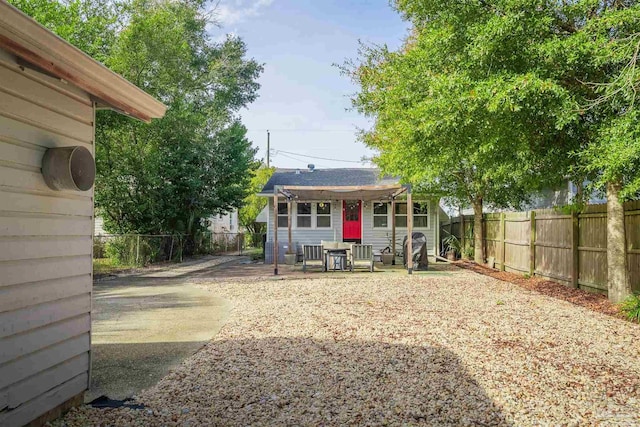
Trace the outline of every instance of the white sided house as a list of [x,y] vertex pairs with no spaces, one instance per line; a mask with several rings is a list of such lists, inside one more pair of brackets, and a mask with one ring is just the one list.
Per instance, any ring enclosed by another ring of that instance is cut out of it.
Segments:
[[165,106],[52,33],[4,1],[0,0],[0,426],[19,426],[27,424],[41,424],[73,405],[81,404],[90,381],[92,268],[93,194],[96,108],[111,108],[145,121],[164,116]]
[[[324,241],[350,242],[373,245],[374,253],[393,247],[394,223],[395,221],[395,253],[402,252],[402,241],[407,234],[410,217],[408,210],[408,187],[400,185],[398,178],[380,176],[379,170],[371,168],[347,169],[316,169],[312,167],[306,170],[290,169],[277,170],[258,195],[269,198],[267,209],[267,233],[265,253],[265,262],[274,263],[274,240],[277,221],[278,263],[282,262],[289,245],[289,202],[291,202],[291,245],[299,255],[303,244],[317,245]],[[423,233],[427,239],[427,248],[429,256],[437,255],[440,206],[438,198],[414,196],[411,201],[413,208],[413,231]]]

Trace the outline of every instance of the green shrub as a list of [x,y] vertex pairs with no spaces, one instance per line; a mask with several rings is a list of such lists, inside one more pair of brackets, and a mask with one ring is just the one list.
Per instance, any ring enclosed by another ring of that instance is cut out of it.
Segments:
[[455,252],[457,255],[461,254],[462,247],[460,241],[455,235],[451,234],[442,239],[445,247],[448,252],[451,251]]
[[93,242],[93,258],[103,258],[106,256],[105,249],[105,241],[98,237],[94,237]]
[[140,239],[140,250],[139,265],[146,265],[157,262],[163,260],[162,245],[163,237],[148,237]]
[[119,236],[109,239],[105,245],[105,251],[107,258],[110,258],[116,265],[131,265],[135,264],[136,258],[136,248],[137,240],[135,236]]
[[130,236],[119,236],[111,238],[105,245],[105,255],[118,265],[137,265],[142,266],[157,262],[163,259],[162,245],[163,237],[140,236],[132,235]]
[[640,294],[635,294],[630,296],[624,301],[620,305],[620,309],[623,314],[631,321],[640,323]]

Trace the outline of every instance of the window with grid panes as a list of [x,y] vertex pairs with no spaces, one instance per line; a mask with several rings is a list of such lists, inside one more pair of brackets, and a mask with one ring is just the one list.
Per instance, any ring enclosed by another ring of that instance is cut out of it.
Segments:
[[311,203],[297,203],[297,228],[311,228]]
[[316,228],[331,228],[331,204],[327,202],[321,202],[316,204]]
[[288,226],[288,210],[287,203],[285,202],[279,202],[278,205],[277,213],[278,217],[278,227],[281,228],[287,228]]
[[[413,228],[428,228],[428,202],[413,202],[413,219],[414,221]],[[396,222],[396,227],[403,228],[407,227],[407,202],[396,202],[395,208]]]
[[388,210],[389,204],[385,202],[373,202],[373,228],[388,228]]

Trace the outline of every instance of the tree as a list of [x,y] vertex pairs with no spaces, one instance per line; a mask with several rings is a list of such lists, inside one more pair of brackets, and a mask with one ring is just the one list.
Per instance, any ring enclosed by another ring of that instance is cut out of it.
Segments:
[[637,67],[637,61],[640,50],[640,6],[634,1],[589,1],[584,0],[556,5],[560,31],[556,40],[548,45],[549,59],[556,69],[559,81],[575,93],[583,109],[580,116],[579,126],[583,129],[585,143],[582,150],[576,152],[577,166],[593,178],[592,188],[606,191],[608,210],[607,230],[608,295],[613,302],[620,302],[632,293],[627,271],[625,227],[623,201],[636,198],[640,193],[640,114],[637,107],[636,98],[640,84],[640,73]]
[[244,200],[244,206],[239,211],[239,220],[240,224],[253,234],[260,234],[266,232],[266,224],[256,222],[257,217],[267,204],[267,198],[258,196],[257,195],[271,177],[275,171],[275,167],[268,167],[260,162],[260,167],[255,170],[251,179],[249,194]]
[[348,63],[343,69],[358,84],[360,92],[353,97],[353,105],[361,112],[376,119],[373,129],[362,133],[363,142],[378,151],[375,161],[384,172],[401,176],[403,180],[414,184],[422,191],[450,196],[454,201],[474,206],[475,262],[484,262],[482,211],[485,204],[501,207],[519,207],[534,191],[559,183],[568,168],[567,147],[571,145],[570,126],[576,117],[576,105],[571,93],[558,83],[540,63],[539,46],[553,36],[549,30],[547,9],[538,7],[541,2],[532,0],[507,0],[491,2],[446,2],[435,0],[397,0],[395,6],[412,25],[411,34],[396,53],[383,46],[362,47],[359,63]]
[[192,235],[205,226],[207,218],[240,206],[248,191],[255,151],[246,137],[246,130],[237,117],[237,112],[256,98],[259,86],[256,80],[263,67],[246,56],[246,47],[240,38],[229,36],[219,42],[213,42],[207,31],[208,18],[204,11],[205,0],[126,0],[117,4],[106,0],[73,0],[63,3],[40,0],[13,0],[16,5],[150,94],[164,102],[169,107],[164,119],[147,124],[137,122],[111,111],[98,111],[96,129],[96,207],[104,217],[106,229],[116,233],[185,233]]
[[99,117],[97,132],[99,141],[97,158],[98,176],[96,191],[96,204],[105,215],[105,224],[109,229],[122,233],[193,233],[204,227],[207,218],[240,206],[241,201],[247,194],[255,151],[246,138],[246,130],[234,116],[237,111],[255,99],[258,86],[255,80],[263,68],[254,61],[244,59],[246,48],[240,39],[231,36],[218,43],[211,42],[206,30],[207,23],[200,1],[166,2],[135,1],[127,7],[128,25],[120,32],[110,57],[109,65],[129,80],[165,102],[170,107],[164,119],[147,125],[130,121],[107,111]]
[[70,43],[100,62],[106,62],[120,26],[119,13],[119,4],[111,0],[68,0],[64,2],[47,0],[7,0],[13,5]]

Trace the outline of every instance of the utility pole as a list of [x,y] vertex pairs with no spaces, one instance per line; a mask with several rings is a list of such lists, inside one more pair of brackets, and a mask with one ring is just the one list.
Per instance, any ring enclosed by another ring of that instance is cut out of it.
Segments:
[[266,163],[268,169],[270,166],[270,133],[268,129],[267,131],[267,150]]

